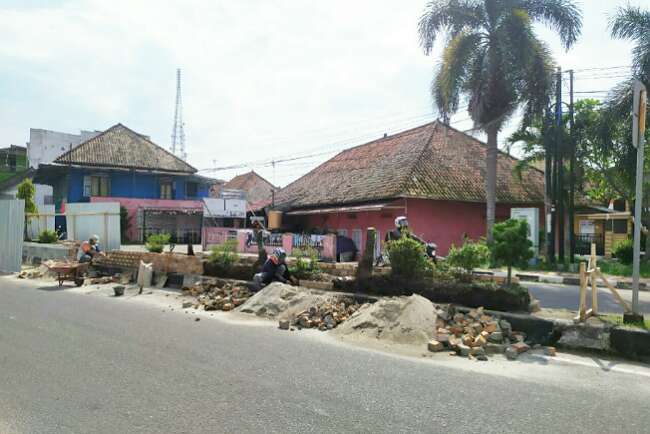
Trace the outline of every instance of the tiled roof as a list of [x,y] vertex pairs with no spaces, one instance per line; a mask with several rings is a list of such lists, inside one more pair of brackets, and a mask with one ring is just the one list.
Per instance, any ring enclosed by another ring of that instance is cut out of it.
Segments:
[[146,137],[133,131],[121,124],[117,124],[99,135],[84,142],[57,158],[54,163],[65,164],[134,169],[156,170],[169,172],[196,173],[196,169],[163,148],[155,144]]
[[[487,148],[485,143],[439,122],[434,122],[343,151],[277,193],[276,204],[283,208],[307,208],[325,205],[367,202],[402,197],[409,197],[451,201],[485,202],[485,165]],[[531,168],[523,170],[521,180],[513,171],[518,160],[500,152],[498,156],[497,178],[497,203],[543,203],[544,182],[542,172]]]
[[272,192],[275,188],[271,183],[254,171],[236,176],[225,184],[224,188],[229,189],[244,190],[247,194],[247,201],[250,203],[254,203],[267,200],[271,198]]

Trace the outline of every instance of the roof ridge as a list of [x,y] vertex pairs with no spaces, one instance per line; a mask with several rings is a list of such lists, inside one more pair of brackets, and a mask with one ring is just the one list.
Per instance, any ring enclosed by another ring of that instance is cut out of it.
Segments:
[[143,135],[124,125],[119,121],[118,123],[110,127],[99,134],[86,140],[62,154],[54,160],[55,163],[70,164],[72,162],[65,162],[66,158],[71,158],[72,151],[75,151],[91,142],[99,139],[108,133],[120,127],[124,129],[127,133],[131,133],[135,135],[140,139],[169,155],[189,168],[194,174],[198,172],[196,168],[178,157],[163,147],[155,143],[147,136]]
[[436,129],[439,125],[436,120],[432,124],[433,128],[429,137],[424,143],[422,150],[418,153],[418,157],[414,161],[411,168],[408,173],[402,184],[398,189],[399,193],[404,194],[407,186],[410,180],[412,180],[412,176],[421,161],[423,156],[429,147],[436,131]]
[[188,163],[172,153],[163,147],[155,143],[146,136],[141,134],[122,124],[118,122],[114,127],[120,126],[129,131],[137,135],[152,145],[160,149],[169,155],[182,162],[193,170],[195,174],[198,170],[194,167]]
[[397,138],[406,135],[411,134],[415,132],[415,130],[421,129],[430,125],[433,125],[440,121],[435,120],[430,122],[414,127],[399,132],[392,135],[387,135],[374,140],[347,148],[336,154],[333,158],[339,155],[350,151],[356,149],[369,145],[378,143],[385,140],[389,140]]
[[[487,147],[487,143],[484,142],[469,134],[464,131],[457,129],[448,124],[443,123],[446,127],[469,138],[483,146]],[[504,155],[508,158],[517,162],[525,161],[516,157],[498,148],[497,144],[497,152]],[[545,172],[533,166],[528,165],[530,168],[535,170],[543,174]]]

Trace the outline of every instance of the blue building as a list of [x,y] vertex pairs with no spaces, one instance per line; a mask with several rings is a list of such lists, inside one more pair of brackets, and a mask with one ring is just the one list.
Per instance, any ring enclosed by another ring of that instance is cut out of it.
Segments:
[[40,165],[34,182],[51,185],[57,210],[62,211],[66,203],[89,202],[118,202],[128,211],[129,219],[128,239],[143,241],[149,233],[169,232],[178,243],[188,239],[199,242],[202,213],[201,199],[209,196],[211,186],[219,181],[197,175],[197,169],[151,141],[148,137],[135,132],[121,124],[117,124],[97,136],[82,143],[59,156],[52,164]]

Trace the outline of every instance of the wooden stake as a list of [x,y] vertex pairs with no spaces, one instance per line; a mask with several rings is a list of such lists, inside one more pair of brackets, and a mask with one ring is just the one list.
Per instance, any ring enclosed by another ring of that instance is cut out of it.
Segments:
[[614,287],[604,276],[601,272],[599,268],[598,267],[596,271],[598,275],[603,281],[607,287],[612,293],[616,298],[621,306],[623,307],[626,312],[632,312],[632,310],[628,303],[622,298],[620,294]]
[[582,321],[586,320],[586,291],[587,281],[586,266],[584,262],[580,262],[580,282],[579,305],[579,320]]

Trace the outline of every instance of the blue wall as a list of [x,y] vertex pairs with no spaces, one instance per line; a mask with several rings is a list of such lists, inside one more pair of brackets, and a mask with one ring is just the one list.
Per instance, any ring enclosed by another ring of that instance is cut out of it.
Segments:
[[103,174],[109,174],[111,187],[110,196],[115,197],[152,199],[160,199],[160,179],[173,179],[174,199],[180,200],[201,198],[209,196],[209,185],[204,182],[199,182],[196,198],[186,196],[186,183],[188,180],[188,176],[167,176],[155,174],[148,174],[123,171],[103,171],[99,168],[95,170],[87,169],[71,168],[68,177],[68,184],[67,201],[70,203],[88,201],[89,197],[84,197],[83,192],[84,176]]

